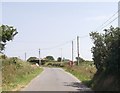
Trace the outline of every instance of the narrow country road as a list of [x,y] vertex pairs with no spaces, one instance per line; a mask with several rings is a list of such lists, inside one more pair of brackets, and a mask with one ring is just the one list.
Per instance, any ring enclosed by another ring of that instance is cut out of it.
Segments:
[[72,75],[60,68],[46,68],[48,67],[44,68],[44,71],[29,83],[26,87],[21,90],[22,91],[89,91],[90,89],[85,86],[86,85],[81,84],[79,80]]

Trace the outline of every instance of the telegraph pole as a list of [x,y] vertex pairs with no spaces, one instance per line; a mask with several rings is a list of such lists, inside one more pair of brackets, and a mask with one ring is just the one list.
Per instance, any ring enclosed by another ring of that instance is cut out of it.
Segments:
[[25,53],[25,62],[26,60],[26,51]]
[[41,64],[40,53],[40,48],[39,51],[39,67]]
[[73,61],[73,40],[72,42],[72,63]]
[[62,62],[62,47],[61,49],[61,64]]
[[78,66],[79,64],[79,36],[77,36],[77,49],[78,61]]

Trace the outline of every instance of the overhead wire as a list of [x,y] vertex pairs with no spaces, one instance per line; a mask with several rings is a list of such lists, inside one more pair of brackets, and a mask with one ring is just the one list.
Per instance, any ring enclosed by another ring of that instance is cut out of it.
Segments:
[[65,45],[70,43],[74,40],[76,39],[72,39],[72,40],[67,41],[61,44],[53,46],[46,48],[41,48],[41,50],[49,50],[57,48]]
[[117,19],[117,18],[114,19],[110,22],[109,22],[114,16],[120,12],[120,9],[116,12],[109,18],[101,25],[94,30],[96,30],[100,29],[101,31],[101,27],[103,29],[105,27],[107,26],[103,26],[108,22],[110,23],[108,25]]
[[[74,39],[70,40],[58,45],[49,47],[47,48],[41,48],[41,50],[51,50],[65,45],[70,43],[76,39],[75,37]],[[87,35],[83,35],[85,36],[79,36],[79,38],[85,38],[89,36]]]
[[[118,15],[117,17],[113,19],[112,21],[110,21],[118,12],[120,12],[120,9],[109,18],[101,25],[98,28],[96,28],[97,31],[99,28],[100,30],[104,28],[113,22],[119,17],[120,17],[120,15]],[[40,48],[41,50],[52,50],[52,49],[55,49],[59,47],[66,45],[72,42],[72,41],[75,40],[76,38],[73,39],[65,42],[61,44],[59,44],[54,46],[48,47],[47,48]],[[79,36],[79,38],[86,38],[86,37],[89,37],[89,35]],[[109,22],[108,24],[105,23]],[[109,21],[110,21],[110,22]],[[105,24],[106,24],[106,25]],[[105,25],[105,26],[104,25]]]
[[106,27],[113,22],[120,17],[120,15],[119,15],[111,21],[100,29],[101,30]]

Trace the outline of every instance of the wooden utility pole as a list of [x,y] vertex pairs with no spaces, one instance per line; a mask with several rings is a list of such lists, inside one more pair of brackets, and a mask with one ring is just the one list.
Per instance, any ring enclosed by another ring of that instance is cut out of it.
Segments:
[[79,36],[77,36],[77,49],[78,61],[78,66],[79,64]]
[[25,53],[25,62],[26,60],[26,51]]
[[73,61],[73,40],[72,42],[72,63]]
[[61,64],[62,62],[62,47],[61,49]]
[[40,53],[40,48],[39,51],[39,67],[41,64]]

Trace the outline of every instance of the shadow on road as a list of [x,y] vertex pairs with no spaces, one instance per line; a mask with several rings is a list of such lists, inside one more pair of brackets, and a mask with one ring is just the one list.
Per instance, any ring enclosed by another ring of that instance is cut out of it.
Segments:
[[71,83],[67,82],[63,82],[64,84],[64,86],[70,86],[76,88],[77,91],[82,91],[82,93],[88,93],[86,92],[93,93],[94,93],[91,89],[87,87],[83,84],[79,82],[69,82]]

